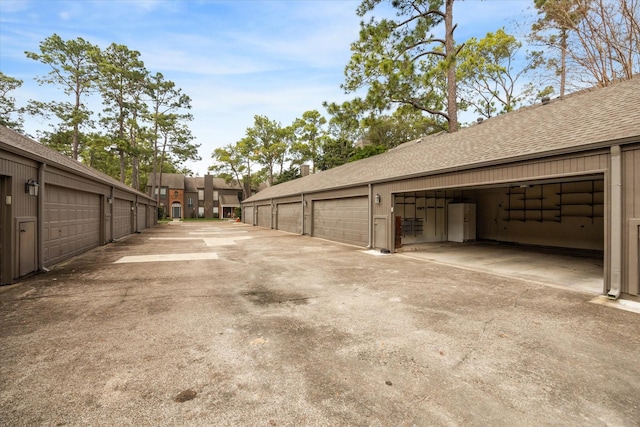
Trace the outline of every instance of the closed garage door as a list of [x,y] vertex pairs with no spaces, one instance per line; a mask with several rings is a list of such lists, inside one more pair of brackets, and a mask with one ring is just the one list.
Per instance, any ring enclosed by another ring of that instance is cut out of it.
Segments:
[[313,206],[313,236],[361,246],[368,246],[368,199],[365,197],[352,198],[320,201],[315,201]]
[[248,224],[253,225],[253,207],[251,206],[245,206],[242,213],[242,218],[244,223]]
[[119,199],[114,199],[114,239],[118,239],[132,234],[132,202],[127,200]]
[[271,210],[269,205],[265,205],[256,207],[257,211],[257,225],[261,227],[270,228],[271,226]]
[[145,204],[139,204],[137,210],[137,231],[141,231],[147,228],[147,218],[148,206]]
[[302,234],[302,224],[301,213],[302,215],[301,203],[293,203],[279,204],[277,207],[277,229],[293,233]]
[[99,195],[84,192],[55,186],[47,186],[46,191],[45,210],[46,214],[45,227],[45,263],[54,264],[98,246],[100,242],[101,212]]

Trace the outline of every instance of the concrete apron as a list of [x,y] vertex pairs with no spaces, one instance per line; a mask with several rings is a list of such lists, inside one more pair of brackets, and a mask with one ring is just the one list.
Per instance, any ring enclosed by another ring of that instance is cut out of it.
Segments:
[[603,254],[592,251],[580,251],[567,249],[541,248],[478,242],[468,243],[438,242],[403,246],[397,251],[401,255],[477,271],[544,284],[550,286],[557,286],[595,294],[603,294]]

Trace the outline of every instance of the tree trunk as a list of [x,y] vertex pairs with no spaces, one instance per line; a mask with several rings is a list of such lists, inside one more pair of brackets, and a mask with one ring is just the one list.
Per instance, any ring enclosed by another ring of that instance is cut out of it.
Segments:
[[566,29],[561,29],[561,59],[560,82],[560,98],[564,97],[566,85],[566,69],[567,47],[567,39],[568,35]]
[[456,132],[458,129],[457,106],[456,58],[455,45],[453,34],[454,30],[453,21],[453,4],[454,0],[446,0],[445,21],[445,49],[447,69],[447,111],[449,128],[449,132]]

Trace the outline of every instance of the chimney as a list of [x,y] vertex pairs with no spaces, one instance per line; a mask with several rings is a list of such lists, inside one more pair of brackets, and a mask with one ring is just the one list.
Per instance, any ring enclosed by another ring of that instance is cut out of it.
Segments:
[[300,166],[300,173],[301,177],[304,177],[309,175],[310,168],[309,165],[305,164]]

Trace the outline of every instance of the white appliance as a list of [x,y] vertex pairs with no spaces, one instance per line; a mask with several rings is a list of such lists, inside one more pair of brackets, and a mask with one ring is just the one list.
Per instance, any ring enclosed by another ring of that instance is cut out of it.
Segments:
[[452,203],[447,205],[448,215],[448,241],[461,242],[474,241],[476,238],[476,205],[467,203]]

